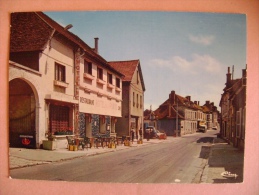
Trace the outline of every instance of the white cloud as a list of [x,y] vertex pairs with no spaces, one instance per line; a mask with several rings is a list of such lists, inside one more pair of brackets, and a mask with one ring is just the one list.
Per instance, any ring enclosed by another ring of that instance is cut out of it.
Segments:
[[215,38],[213,35],[199,35],[195,36],[190,34],[188,37],[189,37],[189,40],[195,43],[197,43],[205,46],[210,45],[211,45]]
[[157,66],[161,68],[168,68],[175,72],[188,74],[192,74],[209,73],[216,74],[220,72],[223,65],[216,59],[212,57],[209,55],[205,55],[193,54],[191,60],[186,59],[180,56],[173,56],[172,58],[168,59],[154,59],[150,62],[153,66]]

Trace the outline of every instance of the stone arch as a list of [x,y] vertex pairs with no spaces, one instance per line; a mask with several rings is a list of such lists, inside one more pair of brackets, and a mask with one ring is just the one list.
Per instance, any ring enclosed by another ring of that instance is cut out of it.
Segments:
[[10,147],[22,147],[35,148],[37,147],[39,130],[39,100],[38,93],[34,85],[29,81],[24,78],[14,78],[9,81],[9,141]]

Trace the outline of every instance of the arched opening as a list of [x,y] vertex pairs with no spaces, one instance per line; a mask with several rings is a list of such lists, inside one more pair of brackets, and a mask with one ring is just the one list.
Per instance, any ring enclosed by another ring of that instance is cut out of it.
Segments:
[[36,120],[36,101],[34,93],[30,85],[25,81],[21,79],[17,78],[9,81],[9,141],[10,147],[17,147],[36,148],[36,140],[35,136],[36,132],[35,124]]

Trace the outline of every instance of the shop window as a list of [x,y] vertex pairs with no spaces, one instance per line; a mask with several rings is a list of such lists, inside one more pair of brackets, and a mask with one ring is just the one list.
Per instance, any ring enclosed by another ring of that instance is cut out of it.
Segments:
[[49,116],[49,124],[50,132],[54,134],[55,134],[58,132],[68,132],[72,130],[71,126],[70,128],[69,125],[69,107],[65,106],[52,105],[51,103],[50,107]]
[[103,69],[102,69],[98,67],[97,70],[97,78],[103,80]]
[[90,62],[84,61],[84,73],[86,73],[90,75],[92,75],[92,63]]
[[65,66],[61,65],[62,64],[55,63],[55,80],[65,82],[66,80],[66,71]]
[[106,132],[106,123],[105,116],[100,115],[99,118],[99,133],[101,134],[105,134]]

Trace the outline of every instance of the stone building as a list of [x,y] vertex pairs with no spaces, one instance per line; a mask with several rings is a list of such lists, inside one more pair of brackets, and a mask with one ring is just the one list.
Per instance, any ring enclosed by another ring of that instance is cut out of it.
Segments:
[[246,69],[242,69],[242,78],[234,79],[232,74],[230,72],[230,67],[228,67],[228,71],[226,75],[226,85],[223,91],[220,102],[221,112],[221,125],[220,134],[223,138],[227,140],[236,147],[241,148],[239,149],[244,149],[245,141],[245,133],[246,111],[246,80],[247,78]]
[[203,113],[202,109],[197,102],[196,100],[195,103],[191,101],[191,96],[189,96],[183,97],[175,93],[175,91],[171,91],[170,95],[169,93],[169,98],[154,111],[157,122],[157,128],[160,130],[165,131],[167,135],[172,136],[179,136],[193,133],[197,131],[197,124],[199,120],[203,120],[207,117],[205,113]]

